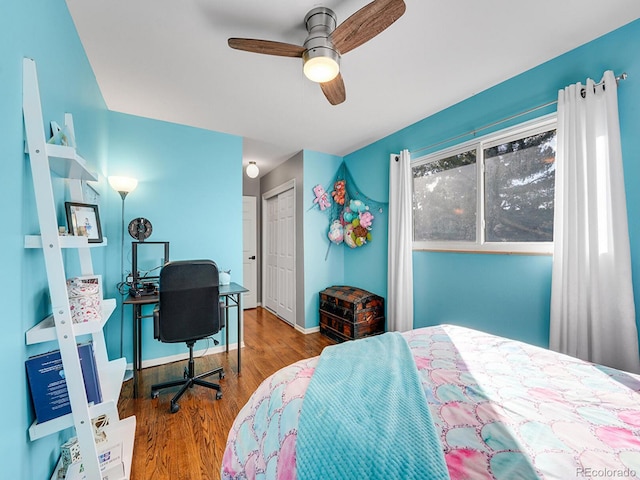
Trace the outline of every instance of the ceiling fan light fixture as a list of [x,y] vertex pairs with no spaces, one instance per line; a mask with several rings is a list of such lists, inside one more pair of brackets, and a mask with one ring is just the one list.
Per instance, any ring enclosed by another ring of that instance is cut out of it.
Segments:
[[324,83],[334,80],[340,71],[339,60],[339,55],[333,50],[329,48],[317,48],[312,50],[307,51],[303,57],[304,61],[303,71],[306,77],[313,82]]
[[249,178],[256,178],[259,174],[259,169],[257,166],[255,161],[250,161],[246,168],[246,173]]
[[308,35],[302,46],[294,44],[275,41],[246,38],[228,38],[228,44],[231,48],[255,53],[303,59],[303,71],[306,77],[319,84],[323,93],[331,105],[338,105],[347,100],[343,77],[340,68],[340,60],[341,56],[367,42],[389,27],[405,13],[406,6],[403,0],[372,0],[349,17],[338,26],[336,13],[325,7],[315,7],[306,14],[304,22]]

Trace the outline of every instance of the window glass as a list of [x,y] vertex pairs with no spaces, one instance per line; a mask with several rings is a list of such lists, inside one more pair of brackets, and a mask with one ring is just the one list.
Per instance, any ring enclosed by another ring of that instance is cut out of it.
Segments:
[[474,149],[419,165],[413,168],[414,196],[414,239],[424,241],[476,241],[477,183],[476,150]]
[[496,145],[484,150],[485,172],[485,242],[552,242],[553,235],[556,135],[555,129]]
[[500,252],[509,253],[552,253],[556,159],[556,119],[554,114],[543,118],[517,125],[412,161],[413,195],[414,249]]

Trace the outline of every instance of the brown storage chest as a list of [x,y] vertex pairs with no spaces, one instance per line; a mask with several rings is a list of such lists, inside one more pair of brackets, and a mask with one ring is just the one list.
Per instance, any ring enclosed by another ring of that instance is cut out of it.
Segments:
[[384,333],[385,329],[384,302],[383,298],[370,292],[350,286],[331,286],[320,292],[319,312],[320,316],[320,333],[339,342]]

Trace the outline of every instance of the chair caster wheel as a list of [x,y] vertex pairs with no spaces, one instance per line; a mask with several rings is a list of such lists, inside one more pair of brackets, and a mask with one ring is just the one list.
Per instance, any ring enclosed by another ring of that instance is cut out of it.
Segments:
[[172,403],[170,407],[170,411],[172,414],[178,412],[180,408],[180,406],[176,403]]
[[225,374],[224,372],[220,372],[219,375],[219,379],[223,379],[225,378]]
[[223,393],[218,391],[216,394],[216,400],[217,400],[221,399],[223,395],[221,394]]
[[157,391],[152,391],[151,394],[151,398],[154,399],[158,397],[159,396],[159,392]]

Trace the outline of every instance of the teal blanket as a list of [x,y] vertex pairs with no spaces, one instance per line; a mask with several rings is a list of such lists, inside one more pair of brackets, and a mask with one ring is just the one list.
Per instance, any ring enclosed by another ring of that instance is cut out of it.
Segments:
[[399,333],[387,333],[382,335],[345,343],[325,348],[306,392],[300,415],[296,447],[297,474],[300,480],[328,480],[332,479],[383,480],[437,480],[449,478],[440,442],[433,423],[412,354],[404,338]]

